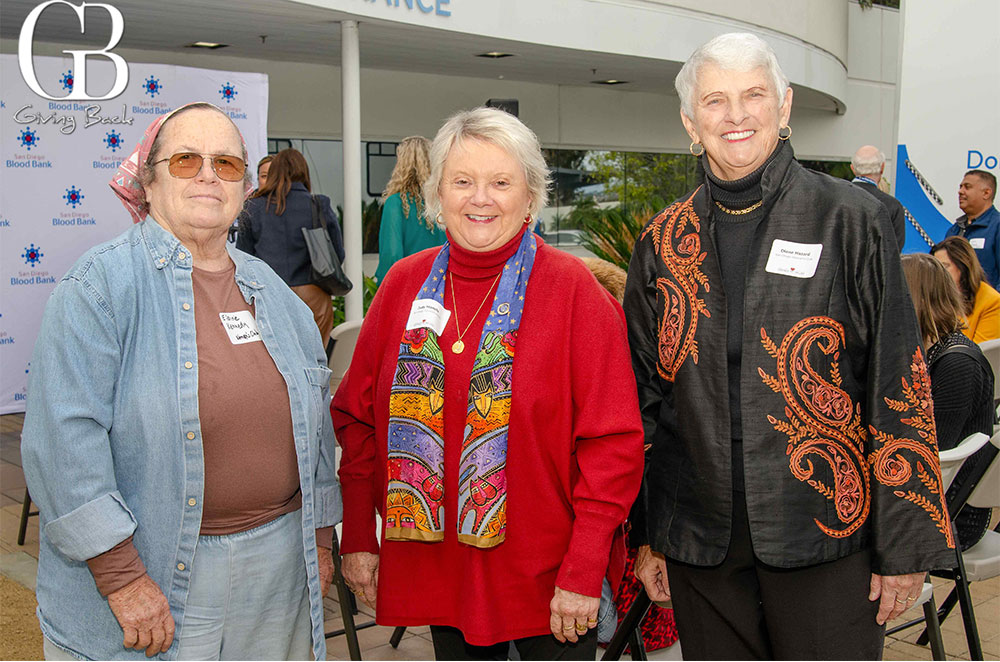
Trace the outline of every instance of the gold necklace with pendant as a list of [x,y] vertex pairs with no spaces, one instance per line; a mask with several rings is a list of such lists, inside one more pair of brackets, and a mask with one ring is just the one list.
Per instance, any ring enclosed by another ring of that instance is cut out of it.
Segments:
[[451,348],[454,354],[460,354],[465,350],[465,345],[462,339],[474,322],[475,318],[482,308],[500,277],[502,270],[497,275],[487,292],[486,296],[479,305],[476,310],[471,321],[463,333],[457,318],[457,302],[454,289],[454,275],[449,273],[451,277],[449,280],[452,294],[456,331],[458,335],[458,339],[453,344]]

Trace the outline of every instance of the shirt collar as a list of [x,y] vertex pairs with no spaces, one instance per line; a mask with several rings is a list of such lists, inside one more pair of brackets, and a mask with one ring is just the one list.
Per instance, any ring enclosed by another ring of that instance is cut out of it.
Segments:
[[[140,223],[140,229],[145,243],[149,251],[155,267],[160,271],[172,262],[183,267],[190,268],[192,264],[192,258],[190,252],[176,237],[161,226],[152,217],[148,217]],[[236,267],[235,280],[240,284],[251,290],[263,289],[264,285],[260,279],[255,265],[248,255],[238,250],[232,245],[227,243],[227,250]]]
[[852,181],[852,183],[867,183],[877,187],[878,186],[877,182],[867,177],[861,176],[856,176]]

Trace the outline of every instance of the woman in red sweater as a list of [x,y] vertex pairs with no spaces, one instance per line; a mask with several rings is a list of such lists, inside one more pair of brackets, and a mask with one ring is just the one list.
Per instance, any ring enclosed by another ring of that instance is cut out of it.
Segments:
[[[365,319],[354,358],[332,406],[336,435],[343,449],[340,471],[345,508],[342,545],[344,577],[354,592],[375,608],[379,624],[402,626],[430,625],[437,659],[495,659],[513,640],[522,659],[594,659],[599,598],[605,576],[617,583],[625,553],[619,531],[638,490],[643,464],[642,431],[622,311],[578,259],[548,246],[528,229],[547,198],[548,172],[535,135],[515,117],[498,110],[481,108],[456,114],[440,129],[431,149],[432,174],[424,186],[428,215],[446,227],[449,243],[400,260],[387,274]],[[376,529],[376,511],[382,517],[381,548]]]

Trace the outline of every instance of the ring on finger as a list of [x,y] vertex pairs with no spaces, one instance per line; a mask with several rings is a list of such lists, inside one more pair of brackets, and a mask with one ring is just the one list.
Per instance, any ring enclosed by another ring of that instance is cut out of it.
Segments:
[[582,634],[587,632],[588,628],[584,625],[577,624],[575,627],[576,632]]
[[896,599],[895,597],[895,602],[899,603],[900,604],[906,604],[906,600],[901,600],[897,597]]
[[908,602],[913,602],[917,600],[917,598],[915,597],[907,597],[906,600]]
[[568,626],[570,627],[564,627],[562,628],[563,632],[571,632],[575,630],[575,626],[573,625]]
[[587,621],[588,626],[596,625],[597,623],[597,619],[593,618],[588,618]]

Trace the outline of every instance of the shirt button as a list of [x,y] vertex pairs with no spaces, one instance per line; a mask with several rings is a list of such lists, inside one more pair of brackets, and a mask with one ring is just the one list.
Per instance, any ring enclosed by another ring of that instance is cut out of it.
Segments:
[[193,507],[194,506],[198,503],[194,497],[188,499],[188,505]]
[[189,361],[185,362],[184,366],[186,369],[190,369],[193,367],[193,363]]
[[189,440],[193,440],[195,437],[195,433],[193,432],[188,432],[187,435],[186,435]]
[[183,252],[180,252],[179,255],[179,259],[183,260],[187,258],[187,254]]
[[182,562],[177,564],[177,568],[180,572],[181,571],[185,570],[186,567],[184,563]]
[[186,310],[190,310],[191,307],[189,303],[183,303],[182,306],[183,310],[188,311]]

